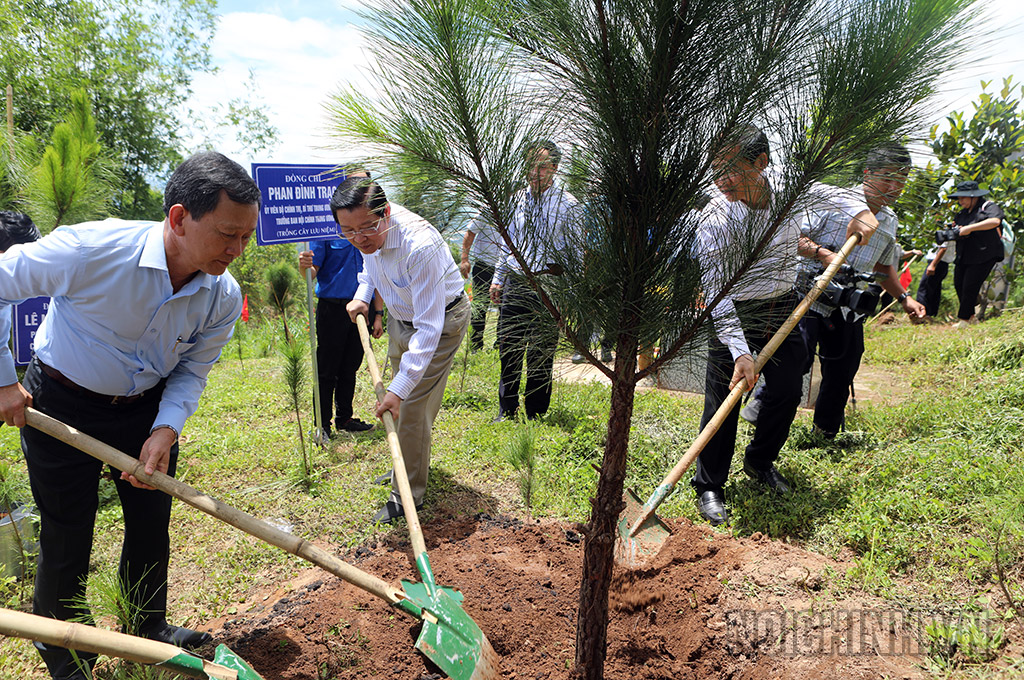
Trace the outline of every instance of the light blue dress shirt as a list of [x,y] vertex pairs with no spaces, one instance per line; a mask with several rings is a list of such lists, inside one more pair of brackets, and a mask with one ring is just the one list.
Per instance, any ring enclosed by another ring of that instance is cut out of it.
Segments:
[[[47,295],[53,299],[35,338],[35,356],[81,386],[101,394],[129,396],[145,391],[166,377],[167,382],[154,426],[169,425],[180,433],[185,421],[196,409],[208,374],[232,334],[242,303],[239,287],[229,273],[214,276],[199,272],[175,294],[170,283],[163,240],[163,223],[111,220],[61,227],[37,242],[12,247],[0,259],[0,304],[12,304],[31,297]],[[6,346],[0,352],[0,377],[13,371],[13,358]]]

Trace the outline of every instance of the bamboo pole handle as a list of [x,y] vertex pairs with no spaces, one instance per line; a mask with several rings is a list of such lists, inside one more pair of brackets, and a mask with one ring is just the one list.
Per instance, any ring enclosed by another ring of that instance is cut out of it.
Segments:
[[[654,512],[658,505],[669,495],[684,473],[693,463],[710,440],[715,435],[742,397],[753,385],[747,386],[744,380],[735,386],[691,445],[664,479],[650,499],[646,502],[642,511],[630,530],[630,536],[635,535],[639,528]],[[846,260],[852,250],[860,242],[860,234],[855,234],[848,239],[827,268],[817,279],[815,284],[759,353],[755,365],[755,372],[759,374],[770,358],[821,294]]]
[[27,424],[116,468],[133,475],[138,479],[202,511],[264,541],[302,558],[375,596],[395,605],[407,598],[403,590],[349,564],[301,538],[280,530],[244,512],[200,492],[188,485],[159,471],[149,475],[140,461],[78,430],[32,408],[26,407]]
[[[408,523],[411,543],[416,556],[426,555],[426,546],[408,479],[407,473],[393,417],[387,410],[382,417],[387,434],[387,439],[392,459],[394,479],[398,485],[404,512]],[[386,393],[372,347],[366,317],[360,313],[355,319],[378,401],[383,401]],[[425,578],[424,582],[429,586],[434,586]]]
[[89,626],[0,608],[0,634],[23,638],[65,648],[117,657],[149,665],[162,665],[190,677],[220,680],[238,680],[238,671],[194,656],[173,645]]

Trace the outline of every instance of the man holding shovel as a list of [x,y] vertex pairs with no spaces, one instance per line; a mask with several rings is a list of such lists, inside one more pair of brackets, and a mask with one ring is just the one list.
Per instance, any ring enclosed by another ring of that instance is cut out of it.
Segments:
[[[459,270],[445,240],[429,222],[399,205],[389,203],[382,188],[369,177],[351,177],[340,183],[331,200],[331,209],[342,237],[349,240],[363,255],[363,268],[359,276],[359,285],[347,310],[354,324],[358,315],[367,316],[375,289],[388,309],[388,353],[394,376],[376,410],[377,418],[389,411],[397,422],[397,432],[416,509],[422,506],[428,478],[433,422],[440,408],[450,367],[470,321],[470,306]],[[396,483],[392,480],[392,497],[374,516],[373,523],[389,523],[405,515]]]
[[[744,272],[727,295],[712,310],[717,336],[710,345],[706,377],[705,401],[701,430],[713,417],[729,393],[741,380],[751,389],[757,381],[752,352],[761,350],[799,302],[794,290],[799,217],[793,210],[775,233],[755,263]],[[725,282],[736,276],[736,253],[747,252],[773,220],[786,190],[782,176],[769,171],[769,142],[764,133],[752,125],[739,130],[734,143],[712,161],[720,192],[703,211],[705,221],[700,236],[700,257],[711,264],[704,283],[706,300],[714,301]],[[774,465],[796,413],[802,390],[801,372],[807,353],[799,334],[789,333],[764,368],[766,390],[754,435],[745,452],[744,473],[777,493],[787,493],[791,487]],[[697,458],[693,483],[700,514],[715,526],[729,521],[723,491],[735,446],[738,411],[734,408]],[[828,207],[846,214],[848,235],[859,234],[865,243],[877,224],[867,206],[819,185],[812,188],[811,207]]]
[[[178,436],[187,418],[194,412],[212,366],[230,337],[242,306],[240,289],[226,268],[243,251],[256,227],[261,195],[255,183],[242,167],[220,154],[208,151],[190,157],[171,175],[165,190],[163,223],[112,220],[62,227],[35,243],[9,249],[0,260],[0,303],[9,304],[32,296],[49,295],[53,300],[35,338],[35,355],[22,384],[14,382],[0,388],[0,414],[8,425],[23,427],[28,405],[140,459],[147,472],[175,473]],[[22,441],[33,494],[42,522],[33,608],[36,614],[64,620],[90,617],[83,603],[102,464],[94,458],[33,428],[23,428]],[[126,472],[114,477],[126,524],[118,579],[139,612],[137,635],[186,648],[202,646],[211,636],[166,623],[171,497],[152,489]],[[36,643],[53,679],[85,680],[96,654],[79,653],[76,658],[63,647]]]
[[[874,149],[867,157],[863,185],[851,192],[863,199],[880,225],[870,243],[855,246],[846,262],[859,272],[877,272],[885,276],[879,284],[901,304],[912,320],[925,319],[925,307],[909,295],[900,282],[898,272],[897,218],[890,207],[902,193],[911,165],[910,152],[902,145],[894,143]],[[821,368],[821,381],[814,411],[814,426],[828,438],[834,438],[843,424],[846,403],[864,351],[863,327],[865,316],[845,307],[836,308],[818,300],[800,323],[809,354],[805,372],[810,371],[814,351],[818,351]],[[800,238],[798,252],[809,263],[826,267],[832,262],[844,239],[845,215],[841,213],[826,213],[806,225]]]

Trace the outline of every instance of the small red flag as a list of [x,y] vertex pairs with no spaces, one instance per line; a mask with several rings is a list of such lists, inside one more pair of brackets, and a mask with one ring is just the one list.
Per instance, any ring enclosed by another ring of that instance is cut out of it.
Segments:
[[244,322],[248,322],[249,318],[248,299],[247,293],[243,300],[243,305],[241,315],[241,320]]
[[903,272],[900,278],[900,283],[905,290],[908,289],[912,281],[912,276],[909,268]]

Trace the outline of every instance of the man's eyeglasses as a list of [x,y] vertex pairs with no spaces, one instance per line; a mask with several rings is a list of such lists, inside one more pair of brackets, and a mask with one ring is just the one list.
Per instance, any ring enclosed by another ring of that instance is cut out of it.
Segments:
[[351,230],[347,229],[340,229],[340,235],[345,239],[350,240],[360,236],[364,237],[368,237],[377,233],[380,222],[379,219],[373,226],[360,229]]

